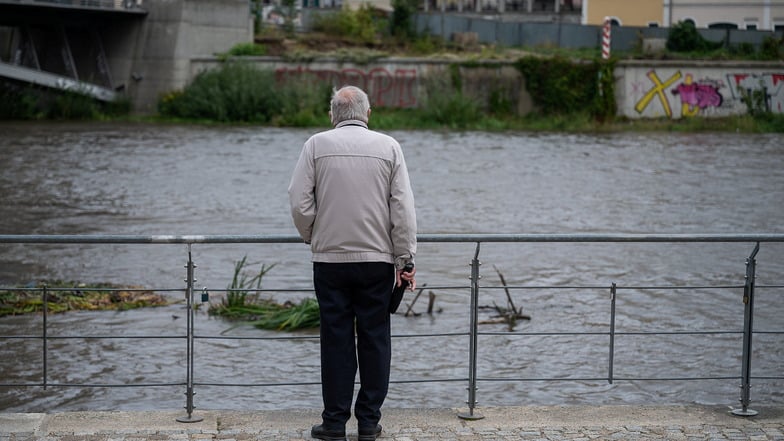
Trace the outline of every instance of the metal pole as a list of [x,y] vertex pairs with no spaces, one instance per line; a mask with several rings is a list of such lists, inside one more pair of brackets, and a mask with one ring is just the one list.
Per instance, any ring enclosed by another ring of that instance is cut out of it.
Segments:
[[188,423],[199,422],[204,419],[201,417],[192,417],[194,407],[193,402],[193,397],[194,393],[193,386],[193,349],[194,329],[193,287],[195,282],[194,275],[194,266],[191,253],[191,244],[187,244],[188,260],[186,268],[186,313],[187,317],[186,354],[186,406],[187,416],[179,417],[175,420],[179,422]]
[[43,328],[42,333],[43,345],[43,389],[46,390],[47,389],[48,375],[47,356],[48,350],[47,328],[48,328],[47,322],[48,312],[48,289],[47,285],[44,285],[42,294],[43,300]]
[[611,286],[611,307],[610,330],[609,359],[608,383],[613,385],[614,348],[616,316],[616,284],[614,281]]
[[470,311],[470,328],[469,351],[469,368],[468,403],[469,413],[458,413],[458,418],[469,420],[476,420],[484,418],[484,416],[473,413],[476,406],[476,391],[477,355],[478,319],[479,269],[480,263],[478,257],[481,243],[477,241],[474,259],[471,261],[471,288]]
[[744,305],[744,323],[741,386],[741,396],[740,401],[742,405],[742,409],[733,409],[732,414],[740,416],[756,416],[758,412],[748,408],[750,401],[750,382],[751,358],[753,331],[753,311],[756,262],[755,258],[760,246],[758,241],[755,247],[746,262],[746,272],[743,301]]

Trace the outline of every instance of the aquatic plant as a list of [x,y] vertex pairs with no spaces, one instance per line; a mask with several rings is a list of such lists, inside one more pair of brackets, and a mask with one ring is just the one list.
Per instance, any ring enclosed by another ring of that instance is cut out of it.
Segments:
[[247,321],[257,328],[275,330],[293,330],[318,327],[320,322],[318,302],[313,298],[305,298],[299,304],[288,301],[281,304],[270,298],[261,298],[262,279],[276,264],[270,265],[261,264],[260,270],[255,273],[248,273],[245,268],[256,264],[248,262],[246,255],[240,261],[235,262],[233,278],[226,291],[226,297],[218,304],[211,304],[208,310],[209,314],[223,317],[229,319]]
[[[171,304],[166,298],[149,290],[136,286],[122,286],[109,283],[88,284],[74,281],[56,281],[43,281],[11,289],[0,291],[0,316],[34,313],[43,311],[45,301],[47,311],[53,313],[80,310],[123,310],[155,306],[162,306]],[[44,290],[46,290],[46,300],[44,300]]]

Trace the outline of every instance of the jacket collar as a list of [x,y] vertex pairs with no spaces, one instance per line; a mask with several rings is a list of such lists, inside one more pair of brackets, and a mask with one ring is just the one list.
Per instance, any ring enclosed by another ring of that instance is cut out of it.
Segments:
[[347,126],[359,126],[363,127],[367,129],[368,127],[367,123],[364,122],[360,120],[346,120],[338,123],[335,127],[335,128],[339,128]]

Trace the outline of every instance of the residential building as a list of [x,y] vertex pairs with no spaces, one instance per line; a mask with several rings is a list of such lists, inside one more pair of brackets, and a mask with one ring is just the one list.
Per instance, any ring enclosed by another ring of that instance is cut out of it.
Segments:
[[691,21],[699,28],[744,29],[753,30],[784,30],[784,0],[583,0],[582,9],[583,13],[582,24],[601,25],[608,16],[615,25],[628,26],[669,27],[681,21]]

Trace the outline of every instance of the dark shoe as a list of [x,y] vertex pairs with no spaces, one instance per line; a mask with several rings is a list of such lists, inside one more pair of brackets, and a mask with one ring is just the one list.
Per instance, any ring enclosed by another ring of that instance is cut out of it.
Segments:
[[382,427],[379,423],[374,427],[369,427],[365,428],[361,427],[358,430],[358,441],[374,441],[382,431]]
[[346,441],[345,430],[332,430],[326,429],[320,424],[312,427],[311,432],[311,437],[323,440],[330,441]]

